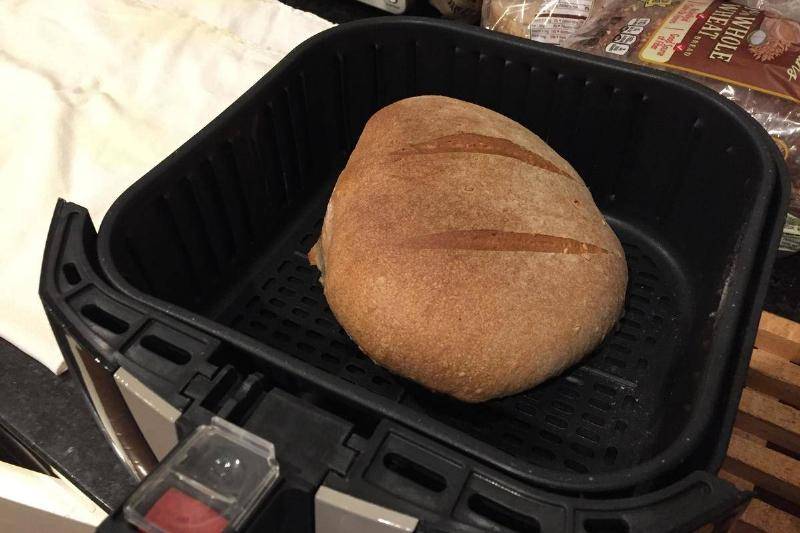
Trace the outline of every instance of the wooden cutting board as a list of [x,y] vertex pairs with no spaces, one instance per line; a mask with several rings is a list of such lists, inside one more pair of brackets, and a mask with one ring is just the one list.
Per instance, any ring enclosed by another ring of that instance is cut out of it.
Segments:
[[737,532],[800,532],[800,324],[769,313],[763,312],[744,390],[740,402],[734,430],[720,476],[730,481],[743,490],[752,490],[757,494],[730,531]]

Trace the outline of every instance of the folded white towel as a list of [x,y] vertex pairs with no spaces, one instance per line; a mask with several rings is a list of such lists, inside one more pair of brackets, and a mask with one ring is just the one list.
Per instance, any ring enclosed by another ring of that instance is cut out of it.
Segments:
[[57,197],[63,197],[87,207],[97,225],[116,196],[221,112],[295,46],[312,35],[331,26],[330,22],[271,0],[147,0],[24,0],[0,2],[0,203],[0,335],[57,373],[65,367],[38,298],[38,281],[46,234]]

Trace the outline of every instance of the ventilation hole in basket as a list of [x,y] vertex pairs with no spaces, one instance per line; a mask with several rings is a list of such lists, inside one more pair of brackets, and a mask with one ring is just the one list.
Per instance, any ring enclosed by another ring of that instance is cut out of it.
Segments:
[[618,368],[625,368],[626,366],[626,362],[618,358],[611,356],[606,356],[605,359],[609,364]]
[[334,328],[336,327],[333,323],[326,319],[322,318],[316,318],[314,321],[315,324],[323,327],[330,328]]
[[626,395],[623,400],[623,401],[622,405],[623,409],[633,409],[636,403],[637,403],[635,398],[634,397],[630,395]]
[[303,284],[303,280],[300,279],[294,276],[291,276],[291,275],[286,278],[288,282],[296,285]]
[[261,316],[269,319],[273,319],[277,318],[277,315],[273,312],[267,309],[260,309],[257,313]]
[[650,299],[643,296],[635,294],[630,294],[629,297],[629,301],[632,303],[639,303],[643,304],[647,307],[650,303]]
[[552,426],[557,427],[561,429],[565,429],[568,425],[567,421],[562,418],[556,416],[550,415],[545,416],[545,421]]
[[551,404],[553,408],[565,414],[569,415],[574,412],[574,408],[570,405],[560,401],[555,400]]
[[256,295],[251,297],[245,305],[245,309],[250,309],[257,305],[260,301],[260,297]]
[[624,339],[631,342],[635,342],[638,338],[636,336],[629,333],[622,331],[616,332],[616,336],[622,339]]
[[582,414],[582,419],[596,426],[601,427],[605,426],[605,420],[599,416],[589,413]]
[[281,323],[285,326],[292,329],[299,329],[300,325],[293,321],[286,319]]
[[595,383],[593,389],[599,393],[612,398],[616,395],[616,390],[606,385],[599,383]]
[[103,328],[112,333],[117,334],[125,333],[129,328],[129,324],[123,320],[113,315],[94,304],[86,304],[81,309],[81,314],[86,318]]
[[517,402],[516,405],[517,410],[525,414],[532,416],[536,414],[536,408],[528,403],[522,402]]
[[661,296],[658,297],[658,301],[662,304],[670,304],[672,300],[671,299],[670,297],[661,295],[663,296]]
[[[283,261],[279,266],[277,270],[279,271],[277,272],[283,272],[285,271],[292,266],[290,261]],[[271,278],[268,282],[273,280]]]
[[281,342],[287,342],[291,340],[290,336],[282,332],[278,331],[274,331],[272,334],[272,337],[277,340]]
[[620,319],[620,323],[631,327],[635,329],[642,329],[642,324],[628,317],[624,317]]
[[594,453],[591,449],[586,446],[582,445],[578,443],[571,443],[570,448],[577,453],[585,457],[590,458],[594,458]]
[[648,360],[644,358],[638,358],[636,366],[637,370],[645,370],[648,366]]
[[336,341],[331,341],[330,346],[335,349],[341,351],[347,351],[348,347],[344,344],[340,342]]
[[301,299],[301,303],[311,306],[317,305],[317,301],[308,297],[304,296]]
[[263,291],[264,290],[267,290],[270,285],[275,282],[275,278],[269,278],[268,280],[263,283],[261,287]]
[[386,386],[391,384],[392,383],[388,380],[380,376],[373,376],[371,380],[372,383],[379,386]]
[[654,344],[656,343],[656,339],[655,338],[651,336],[647,336],[646,338],[645,336],[645,342],[649,344]]
[[282,286],[278,288],[278,292],[281,294],[288,296],[294,296],[296,293],[296,291],[287,287]]
[[295,268],[295,272],[304,274],[309,275],[307,274],[312,274],[316,271],[310,267],[303,265],[296,265]]
[[596,444],[600,442],[600,435],[596,432],[583,427],[579,427],[576,431],[576,434]]
[[606,465],[612,465],[615,463],[618,453],[617,448],[613,447],[608,447],[605,451],[603,458]]
[[346,370],[352,374],[358,375],[362,375],[366,373],[366,371],[362,368],[353,364],[349,364],[345,366]]
[[259,330],[266,330],[268,329],[267,325],[266,325],[261,322],[254,320],[249,321],[249,326],[254,329]]
[[540,437],[554,444],[559,445],[562,443],[562,439],[558,436],[553,433],[546,430],[542,430],[538,433]]
[[502,438],[510,442],[515,445],[520,445],[523,443],[523,439],[522,439],[518,436],[514,434],[508,433],[502,433]]
[[67,282],[71,285],[76,285],[81,281],[81,277],[75,264],[70,262],[71,263],[65,263],[62,267],[62,271]]
[[291,312],[292,314],[301,318],[306,318],[310,315],[309,314],[308,312],[302,309],[298,308],[293,308]]
[[191,354],[185,350],[171,343],[153,335],[146,335],[141,339],[139,343],[142,347],[166,360],[178,365],[186,365],[191,359]]
[[391,471],[408,480],[433,492],[439,493],[445,490],[447,483],[445,478],[441,475],[428,468],[395,453],[389,453],[384,456],[383,461],[384,466]]
[[324,336],[312,330],[306,330],[306,336],[312,339],[319,340],[325,339],[324,338]]
[[339,364],[341,360],[337,357],[328,353],[322,353],[320,357],[322,360],[328,363],[333,364]]
[[565,459],[563,462],[566,467],[576,472],[581,473],[588,473],[589,471],[587,467],[581,463],[570,459]]
[[516,533],[539,533],[541,530],[539,522],[534,518],[522,514],[503,505],[474,492],[468,499],[467,504],[471,511],[506,529]]
[[624,433],[627,429],[627,423],[621,420],[617,420],[614,424],[614,428],[615,432],[620,433]]
[[537,446],[532,446],[531,449],[532,459],[536,460],[547,461],[553,461],[556,459],[556,455],[553,451]]
[[611,407],[610,403],[596,398],[591,398],[588,400],[588,404],[596,408],[604,411],[608,411]]
[[280,308],[286,306],[285,302],[279,299],[275,298],[271,298],[269,301],[270,304],[276,307]]
[[513,425],[517,428],[523,430],[527,430],[531,428],[530,424],[526,422],[516,418],[509,418],[508,421],[511,425]]
[[632,353],[632,351],[629,347],[622,345],[618,343],[611,343],[610,345],[609,343],[609,348],[616,351],[621,353],[628,354]]
[[305,352],[310,354],[315,352],[315,351],[314,347],[308,344],[301,342],[300,342],[296,344],[297,348]]
[[654,323],[659,324],[663,322],[664,318],[662,316],[655,314],[652,317]]
[[558,389],[558,391],[561,395],[569,399],[576,400],[580,397],[580,393],[571,387],[563,386]]
[[590,518],[584,520],[583,527],[586,533],[628,533],[630,530],[628,524],[623,519],[615,518]]

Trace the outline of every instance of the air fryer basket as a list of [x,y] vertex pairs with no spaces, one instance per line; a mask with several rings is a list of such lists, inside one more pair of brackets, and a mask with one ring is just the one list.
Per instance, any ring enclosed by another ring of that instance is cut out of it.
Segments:
[[[246,364],[255,369],[277,368],[305,377],[379,417],[393,418],[527,481],[556,489],[582,491],[618,490],[647,482],[698,454],[712,427],[724,448],[732,419],[718,426],[721,411],[736,403],[765,279],[760,262],[773,257],[758,245],[774,240],[774,220],[781,217],[783,187],[769,138],[747,115],[703,88],[670,76],[465,27],[412,19],[392,19],[351,24],[328,31],[302,45],[204,130],[124,193],[104,218],[98,238],[99,265],[111,283],[125,294],[214,335],[246,353]],[[517,396],[469,406],[429,392],[371,363],[350,341],[326,305],[317,273],[304,256],[317,238],[328,195],[367,119],[378,109],[403,97],[439,93],[487,106],[518,121],[542,137],[576,167],[622,241],[631,273],[625,311],[618,328],[594,354],[561,376]],[[164,368],[179,370],[180,362],[165,362]]]

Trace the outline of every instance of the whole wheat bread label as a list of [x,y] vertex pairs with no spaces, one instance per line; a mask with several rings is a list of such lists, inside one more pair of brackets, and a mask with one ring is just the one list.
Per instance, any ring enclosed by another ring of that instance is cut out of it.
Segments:
[[734,3],[717,0],[683,0],[664,21],[638,53],[643,62],[686,71],[778,96],[800,104],[800,23],[771,15],[763,11]]

